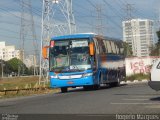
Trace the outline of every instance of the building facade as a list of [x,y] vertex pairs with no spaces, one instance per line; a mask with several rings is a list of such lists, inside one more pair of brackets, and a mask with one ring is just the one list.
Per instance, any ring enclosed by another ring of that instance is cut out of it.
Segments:
[[153,25],[154,27],[153,23],[155,23],[151,20],[147,19],[133,19],[128,21],[124,21],[122,22],[123,28],[123,40],[128,43],[132,50],[133,54],[133,56],[143,57],[144,56],[149,56],[151,48],[154,44],[154,32]]
[[1,42],[0,43],[0,59],[5,60],[3,61],[7,61],[11,59],[16,57],[16,58],[20,59],[20,51],[15,49],[15,46],[11,45],[13,46],[6,46],[4,41],[3,41]]

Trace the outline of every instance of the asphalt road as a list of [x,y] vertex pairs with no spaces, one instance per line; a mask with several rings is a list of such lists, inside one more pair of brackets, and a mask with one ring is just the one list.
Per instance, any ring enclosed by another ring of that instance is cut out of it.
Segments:
[[12,114],[90,114],[94,115],[95,114],[160,114],[160,92],[153,91],[147,84],[148,83],[140,83],[142,84],[123,85],[119,87],[109,88],[110,87],[105,87],[99,90],[93,91],[84,91],[81,89],[76,90],[72,90],[67,93],[60,93],[44,95],[33,96],[27,97],[17,98],[6,100],[0,100],[0,113],[7,114],[5,113]]

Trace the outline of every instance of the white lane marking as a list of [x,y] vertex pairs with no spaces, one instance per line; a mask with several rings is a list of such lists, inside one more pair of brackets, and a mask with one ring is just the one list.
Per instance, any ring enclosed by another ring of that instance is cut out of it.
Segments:
[[109,104],[118,105],[160,105],[160,103],[111,103]]
[[145,101],[149,99],[124,99],[122,100],[131,101]]
[[148,106],[144,106],[147,108],[158,109],[160,108],[160,105],[152,105]]

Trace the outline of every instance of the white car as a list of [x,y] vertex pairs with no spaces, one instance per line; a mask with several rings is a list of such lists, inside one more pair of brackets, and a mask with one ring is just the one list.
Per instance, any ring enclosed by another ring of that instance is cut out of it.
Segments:
[[148,83],[149,86],[153,89],[157,91],[160,90],[160,59],[158,59],[153,65],[151,71],[151,78],[149,82]]

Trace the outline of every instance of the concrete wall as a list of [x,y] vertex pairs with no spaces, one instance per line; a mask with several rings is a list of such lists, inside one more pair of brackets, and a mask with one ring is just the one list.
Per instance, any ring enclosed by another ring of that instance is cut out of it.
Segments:
[[160,58],[160,56],[153,56],[151,57],[134,57],[126,58],[125,60],[126,72],[126,76],[129,76],[134,74],[141,73],[145,74],[150,73],[151,66],[152,66],[155,61],[159,58]]

